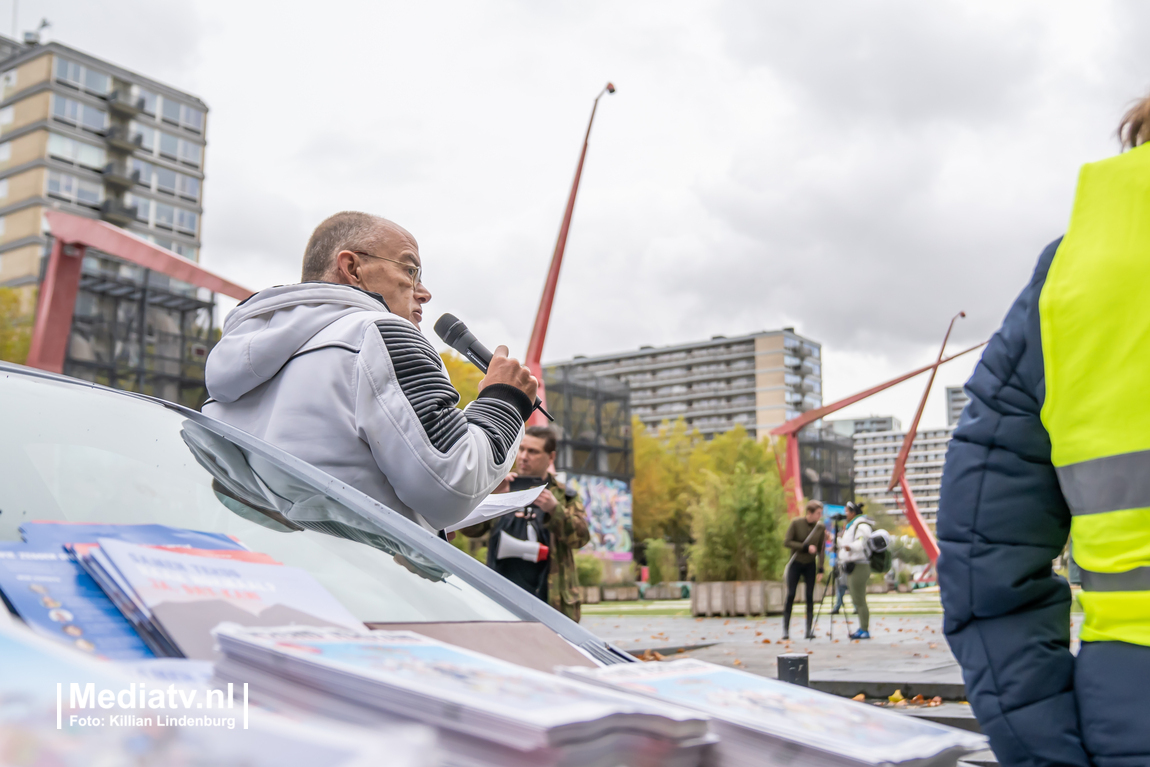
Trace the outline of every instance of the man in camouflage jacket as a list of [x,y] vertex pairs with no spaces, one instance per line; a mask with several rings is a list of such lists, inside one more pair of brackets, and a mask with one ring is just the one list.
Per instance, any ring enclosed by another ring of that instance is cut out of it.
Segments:
[[[546,489],[532,506],[535,511],[542,512],[549,546],[546,596],[549,604],[576,622],[580,621],[581,603],[574,553],[590,540],[587,518],[582,502],[577,493],[564,487],[550,470],[555,457],[556,439],[554,431],[548,427],[528,427],[518,451],[515,469],[517,476],[546,478]],[[481,537],[496,528],[496,520],[490,520],[460,531],[468,537]],[[494,566],[494,552],[489,541],[488,565]]]
[[590,538],[587,518],[581,498],[573,489],[568,489],[558,482],[553,474],[549,474],[546,493],[550,493],[557,503],[546,519],[551,542],[548,595],[550,605],[576,622],[581,620],[581,600],[574,553],[588,543]]

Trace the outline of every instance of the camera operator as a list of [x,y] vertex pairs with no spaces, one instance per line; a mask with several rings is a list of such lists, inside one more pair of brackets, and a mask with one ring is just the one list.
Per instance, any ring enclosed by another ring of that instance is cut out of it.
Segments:
[[849,592],[858,617],[859,629],[850,635],[850,639],[869,639],[869,611],[866,601],[866,591],[871,571],[866,549],[867,539],[873,534],[874,523],[864,515],[858,505],[850,501],[845,505],[846,519],[846,528],[839,540],[837,558],[847,579]]
[[821,580],[824,569],[825,543],[825,526],[821,520],[823,504],[813,499],[806,506],[804,515],[791,521],[784,538],[784,545],[794,552],[785,569],[786,597],[784,612],[782,640],[788,640],[790,620],[800,578],[804,580],[806,587],[806,639],[813,639],[814,592],[816,580]]
[[547,487],[530,507],[460,530],[464,535],[475,538],[489,533],[487,564],[494,570],[577,622],[581,616],[581,601],[573,552],[590,542],[589,526],[582,502],[577,493],[561,484],[550,470],[556,456],[556,433],[551,427],[533,426],[527,428],[518,451],[511,487],[521,484],[532,487],[543,483]]
[[250,433],[315,466],[434,532],[465,518],[507,476],[539,385],[528,369],[507,356],[507,347],[497,347],[476,399],[463,411],[455,407],[459,399],[435,350],[419,330],[424,305],[432,297],[422,280],[422,262],[413,235],[386,219],[358,212],[341,212],[317,226],[305,249],[301,283],[265,289],[246,300],[227,316],[222,337],[207,359],[206,384],[210,397],[202,412]]

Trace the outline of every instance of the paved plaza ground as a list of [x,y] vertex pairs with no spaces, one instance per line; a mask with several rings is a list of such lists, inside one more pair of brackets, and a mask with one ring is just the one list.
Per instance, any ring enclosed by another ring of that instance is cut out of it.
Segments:
[[[791,627],[792,642],[782,642],[782,616],[691,618],[689,600],[604,603],[583,606],[582,626],[630,653],[657,651],[668,659],[691,657],[774,678],[777,673],[777,656],[784,653],[808,653],[812,685],[850,697],[860,691],[872,698],[889,695],[896,687],[910,696],[923,691],[928,698],[938,694],[951,701],[964,698],[961,671],[942,633],[943,616],[937,588],[905,594],[868,594],[871,639],[851,641],[846,635],[858,625],[848,596],[846,614],[829,617],[830,597],[819,611],[815,639],[804,641],[805,605],[796,604]],[[947,703],[941,707],[913,713],[953,726],[978,729],[966,703]],[[960,764],[972,767],[988,767],[998,764],[989,750],[972,755]],[[1072,649],[1077,650],[1077,634],[1083,617],[1078,613],[1072,615]]]
[[[858,624],[848,596],[846,614],[827,615],[831,603],[829,596],[818,618],[815,640],[801,639],[805,627],[804,606],[796,603],[791,628],[792,642],[782,643],[782,616],[691,618],[689,600],[585,604],[581,624],[599,636],[634,654],[653,649],[667,656],[692,657],[772,677],[776,676],[777,656],[783,653],[808,652],[812,677],[911,679],[944,681],[961,684],[960,671],[942,633],[942,610],[936,588],[905,594],[869,594],[871,640],[851,641],[846,637]],[[1076,638],[1082,615],[1075,614],[1071,634]]]

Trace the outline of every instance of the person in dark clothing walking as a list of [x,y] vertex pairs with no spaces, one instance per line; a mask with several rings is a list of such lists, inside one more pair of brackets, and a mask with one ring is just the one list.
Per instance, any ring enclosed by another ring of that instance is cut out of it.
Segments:
[[795,518],[788,527],[783,544],[794,552],[786,567],[785,576],[787,590],[784,613],[783,640],[789,639],[790,620],[800,578],[806,582],[806,627],[805,638],[810,639],[814,638],[812,626],[815,583],[822,578],[824,566],[825,526],[821,520],[823,505],[818,501],[813,500],[807,503],[804,516]]

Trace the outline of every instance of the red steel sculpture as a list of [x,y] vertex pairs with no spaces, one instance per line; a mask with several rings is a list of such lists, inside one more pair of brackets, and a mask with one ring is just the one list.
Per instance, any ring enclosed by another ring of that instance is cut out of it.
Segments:
[[53,240],[45,277],[40,287],[27,365],[56,373],[62,373],[68,346],[84,256],[87,249],[92,248],[106,254],[166,275],[186,283],[241,300],[253,295],[251,291],[205,270],[193,262],[155,245],[126,230],[108,223],[49,209],[45,214]]
[[[804,427],[826,416],[930,370],[931,377],[911,428],[908,432],[895,470],[892,474],[891,489],[896,484],[900,485],[907,519],[933,564],[938,559],[939,549],[933,533],[922,518],[905,476],[906,454],[913,439],[938,366],[983,347],[988,342],[983,342],[948,357],[944,356],[946,344],[955,321],[966,314],[961,313],[952,319],[937,361],[914,370],[881,384],[820,408],[806,412],[771,430],[770,434],[775,445],[776,462],[787,493],[789,515],[793,517],[798,515],[804,501],[802,487],[798,432]],[[785,462],[778,448],[777,437],[784,437]]]
[[[538,396],[541,403],[546,407],[546,400],[541,363],[541,354],[547,331],[559,274],[573,213],[576,197],[587,152],[591,129],[599,100],[605,94],[613,94],[616,90],[614,85],[609,82],[595,98],[585,137],[554,252],[535,319],[527,350],[525,363],[539,382]],[[539,411],[532,413],[529,423],[533,425],[547,425],[547,420]]]

